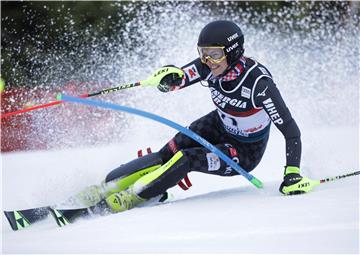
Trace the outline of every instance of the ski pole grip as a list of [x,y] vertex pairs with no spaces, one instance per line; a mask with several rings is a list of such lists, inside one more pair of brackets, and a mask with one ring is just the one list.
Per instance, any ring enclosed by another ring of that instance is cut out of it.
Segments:
[[166,76],[170,74],[176,74],[180,77],[183,77],[184,75],[184,71],[176,67],[170,66],[166,66],[156,70],[155,73],[145,80],[144,80],[140,82],[141,86],[148,87],[156,87],[160,85],[162,79]]

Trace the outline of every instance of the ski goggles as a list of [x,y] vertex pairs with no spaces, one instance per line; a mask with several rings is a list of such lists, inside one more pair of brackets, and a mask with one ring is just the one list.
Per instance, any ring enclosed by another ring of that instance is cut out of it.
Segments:
[[201,61],[205,64],[208,60],[209,61],[214,64],[218,64],[223,61],[226,57],[224,50],[225,47],[223,46],[214,46],[202,47],[198,46],[198,50]]

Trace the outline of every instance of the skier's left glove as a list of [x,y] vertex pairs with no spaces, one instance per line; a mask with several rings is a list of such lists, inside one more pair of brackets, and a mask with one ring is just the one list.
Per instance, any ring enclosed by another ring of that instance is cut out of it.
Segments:
[[302,177],[300,174],[300,170],[298,167],[290,166],[286,166],[285,168],[283,181],[280,186],[279,191],[284,194],[287,195],[294,195],[306,193],[310,191],[316,186],[320,183],[317,181],[312,180],[306,177]]
[[184,73],[183,70],[174,66],[164,66],[164,67],[157,69],[153,75],[147,79],[141,82],[141,85],[144,86],[157,87],[160,91],[165,92],[171,91],[173,87],[179,86],[182,82],[182,78],[184,77]]

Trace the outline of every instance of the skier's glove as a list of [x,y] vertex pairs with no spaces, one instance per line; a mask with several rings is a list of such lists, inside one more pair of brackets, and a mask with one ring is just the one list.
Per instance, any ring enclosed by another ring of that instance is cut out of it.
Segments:
[[160,91],[165,92],[171,91],[173,87],[179,86],[182,82],[182,78],[184,77],[184,73],[183,70],[174,66],[165,66],[161,68],[155,71],[155,72],[152,76],[145,80],[141,82],[141,85],[144,86],[157,87]]
[[[161,92],[168,92],[174,90],[182,84],[183,74],[183,72],[181,76],[177,73],[170,73],[163,77],[160,83],[157,87]],[[180,70],[182,71],[181,68]]]
[[320,183],[317,181],[312,180],[306,177],[302,177],[300,174],[300,170],[298,167],[290,166],[286,166],[285,169],[283,182],[281,184],[279,189],[281,193],[285,194],[286,195],[294,195],[306,193],[310,191],[316,186]]

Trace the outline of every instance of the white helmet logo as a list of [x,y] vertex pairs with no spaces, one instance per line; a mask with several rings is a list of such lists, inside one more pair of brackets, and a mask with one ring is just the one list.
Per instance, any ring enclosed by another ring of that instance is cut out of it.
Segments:
[[228,53],[239,46],[238,42],[237,42],[231,46],[230,47],[226,49],[227,54]]
[[235,39],[239,37],[238,33],[236,33],[227,38],[228,41],[230,42]]

